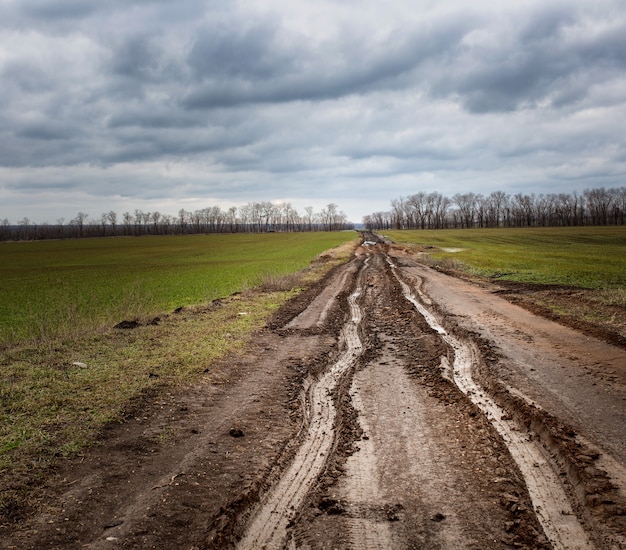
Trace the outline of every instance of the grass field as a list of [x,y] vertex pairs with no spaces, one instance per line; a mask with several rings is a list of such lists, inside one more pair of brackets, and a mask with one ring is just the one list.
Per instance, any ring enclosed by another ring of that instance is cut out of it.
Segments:
[[435,247],[428,250],[430,257],[446,266],[459,268],[476,275],[529,283],[562,285],[593,289],[626,289],[626,226],[611,227],[591,227],[492,229],[417,231],[387,231],[383,233],[395,242]]
[[0,347],[30,339],[42,341],[108,326],[125,319],[153,315],[182,306],[209,301],[258,284],[265,278],[302,270],[317,254],[356,237],[353,232],[325,233],[251,234],[99,239],[9,243],[0,243]]
[[[103,425],[120,419],[146,396],[165,393],[201,378],[218,385],[232,374],[213,365],[215,360],[244,346],[253,331],[305,284],[319,278],[335,265],[348,259],[357,241],[353,232],[337,233],[244,235],[115,239],[10,244],[0,246],[3,315],[10,311],[12,321],[2,320],[11,337],[26,336],[0,350],[0,487],[0,520],[27,512],[38,505],[38,485],[58,458],[74,456],[92,443]],[[166,311],[157,324],[143,323],[133,330],[111,329],[111,323],[134,316],[152,315]],[[310,264],[324,250],[324,259]],[[251,288],[261,282],[262,292]],[[185,306],[180,312],[171,313],[178,306]]]

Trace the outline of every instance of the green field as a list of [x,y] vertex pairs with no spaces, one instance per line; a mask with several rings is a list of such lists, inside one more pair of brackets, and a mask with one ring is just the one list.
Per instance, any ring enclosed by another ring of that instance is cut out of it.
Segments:
[[[305,285],[322,277],[330,268],[348,259],[356,242],[355,232],[129,238],[0,244],[1,306],[4,345],[0,352],[0,502],[0,519],[38,499],[35,489],[58,458],[74,456],[92,443],[103,425],[120,420],[145,399],[203,379],[219,385],[231,377],[228,365],[215,365],[215,360],[243,347],[256,329],[264,325],[268,317]],[[159,323],[142,323],[133,330],[112,330],[113,323],[136,317],[145,321],[161,314]],[[165,431],[157,440],[167,440]],[[171,311],[185,305],[179,313]]]
[[88,331],[113,324],[125,319],[153,315],[182,306],[209,301],[258,284],[266,277],[286,274],[303,268],[317,255],[323,251],[355,238],[354,232],[251,234],[95,239],[9,243],[0,243],[0,347],[29,339],[49,339],[83,329]]
[[408,243],[435,248],[426,250],[434,262],[446,267],[462,269],[479,276],[531,283],[560,285],[594,289],[615,289],[626,288],[626,226],[588,227],[448,230],[388,231],[383,233],[397,243]]

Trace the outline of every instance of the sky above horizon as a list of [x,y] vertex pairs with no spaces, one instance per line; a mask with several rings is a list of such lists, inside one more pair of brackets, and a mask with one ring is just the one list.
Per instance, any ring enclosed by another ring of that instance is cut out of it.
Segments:
[[300,212],[334,203],[355,223],[371,212],[390,210],[390,200],[422,191],[452,196],[458,193],[569,193],[595,187],[626,186],[626,9],[625,0],[542,0],[510,3],[499,0],[336,1],[324,0],[176,0],[0,0],[0,218],[15,222],[26,217],[39,223],[72,218],[80,211],[97,220],[104,211],[156,211],[170,215],[217,205],[224,208],[262,201],[289,202]]

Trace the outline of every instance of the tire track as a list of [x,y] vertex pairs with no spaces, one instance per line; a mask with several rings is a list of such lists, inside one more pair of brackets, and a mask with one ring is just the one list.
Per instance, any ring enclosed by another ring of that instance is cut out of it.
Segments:
[[[470,343],[463,342],[447,332],[438,321],[434,314],[415,298],[409,285],[401,279],[393,262],[387,256],[387,261],[405,296],[428,323],[454,351],[454,360],[452,370],[453,379],[459,389],[471,399],[485,414],[504,441],[523,475],[537,516],[546,536],[555,549],[572,550],[590,550],[594,547],[576,516],[555,468],[538,442],[529,440],[525,430],[520,430],[502,408],[498,406],[472,378],[472,368],[477,362],[476,348]],[[421,293],[418,284],[417,293],[424,302],[430,304],[430,300]]]
[[310,389],[310,404],[309,427],[303,443],[297,453],[292,464],[274,487],[270,490],[249,522],[244,534],[237,547],[241,550],[272,549],[282,548],[287,537],[288,525],[303,503],[312,485],[322,471],[326,463],[335,438],[334,425],[336,414],[332,393],[342,377],[356,362],[363,350],[358,331],[362,318],[362,312],[357,302],[362,290],[357,282],[357,287],[348,299],[350,318],[344,326],[341,333],[341,340],[345,348],[337,360]]

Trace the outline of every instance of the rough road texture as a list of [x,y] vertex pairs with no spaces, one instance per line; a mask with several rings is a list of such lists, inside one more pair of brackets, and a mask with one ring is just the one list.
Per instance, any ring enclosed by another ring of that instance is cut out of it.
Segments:
[[[257,548],[626,548],[626,351],[536,316],[506,301],[495,286],[470,284],[423,267],[401,249],[380,243],[361,247],[351,262],[333,271],[326,281],[286,306],[256,338],[245,354],[230,357],[212,369],[221,373],[192,388],[137,407],[124,424],[111,427],[84,460],[66,466],[49,484],[50,499],[41,515],[19,525],[2,525],[0,548],[158,548],[162,549]],[[560,510],[548,504],[551,493],[564,499]],[[520,463],[520,458],[534,457],[528,467]],[[515,446],[500,425],[514,435]]]

